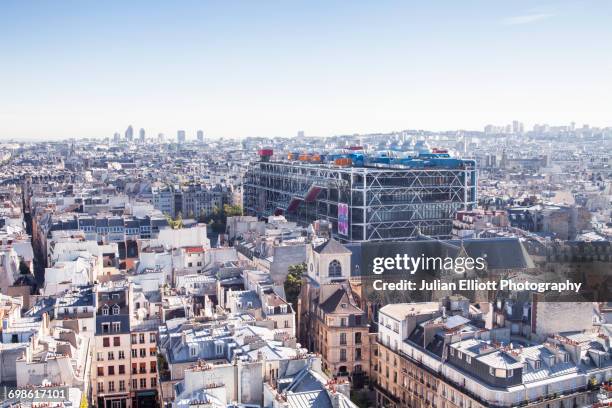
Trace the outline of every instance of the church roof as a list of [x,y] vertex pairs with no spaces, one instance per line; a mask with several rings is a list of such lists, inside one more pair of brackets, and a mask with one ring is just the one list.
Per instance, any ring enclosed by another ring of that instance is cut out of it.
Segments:
[[351,251],[344,246],[340,243],[332,238],[322,244],[314,247],[314,251],[320,254],[351,254]]

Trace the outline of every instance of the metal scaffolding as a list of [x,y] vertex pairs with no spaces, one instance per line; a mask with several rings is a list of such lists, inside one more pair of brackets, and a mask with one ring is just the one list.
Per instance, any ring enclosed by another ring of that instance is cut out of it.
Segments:
[[[461,160],[459,166],[449,167],[412,168],[408,166],[355,166],[343,167],[330,164],[320,164],[297,162],[254,162],[245,175],[244,194],[244,207],[247,214],[262,217],[283,213],[289,220],[305,225],[317,219],[329,220],[333,225],[335,237],[346,242],[398,240],[410,238],[419,233],[438,238],[446,238],[450,236],[453,218],[458,210],[470,210],[477,204],[476,190],[477,176],[475,163],[470,160]],[[339,204],[346,204],[349,210],[347,236],[338,233],[338,208]]]

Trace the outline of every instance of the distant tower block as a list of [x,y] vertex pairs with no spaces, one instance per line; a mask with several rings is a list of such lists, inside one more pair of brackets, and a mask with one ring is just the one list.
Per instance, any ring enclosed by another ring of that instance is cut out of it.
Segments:
[[131,142],[133,139],[133,135],[134,133],[133,128],[131,125],[126,129],[125,134],[125,138],[126,140]]
[[184,143],[186,140],[186,132],[183,130],[178,130],[177,133],[177,139],[178,143]]
[[305,136],[305,132],[303,130],[299,130],[297,133],[297,138],[304,138]]
[[196,134],[197,141],[200,143],[203,143],[204,139],[204,134],[203,130],[198,130]]

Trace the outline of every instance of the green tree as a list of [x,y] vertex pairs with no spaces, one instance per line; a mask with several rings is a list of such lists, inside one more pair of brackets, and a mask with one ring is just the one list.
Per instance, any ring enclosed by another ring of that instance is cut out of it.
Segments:
[[166,215],[166,218],[169,226],[173,229],[180,229],[184,226],[183,225],[182,215],[180,211],[174,219],[168,215]]
[[234,216],[238,216],[242,215],[242,207],[239,205],[233,205],[225,204],[223,207],[224,217],[225,215],[225,222],[227,218],[227,217]]
[[241,206],[237,205],[231,205],[225,204],[220,208],[215,206],[212,212],[203,218],[202,221],[210,225],[214,232],[222,233],[226,231],[227,217],[230,216],[235,216],[242,215],[242,210]]
[[301,290],[302,282],[302,277],[307,268],[305,263],[298,264],[289,266],[288,270],[288,274],[284,284],[285,294],[288,302],[292,303],[295,312],[297,312],[297,303],[299,295]]

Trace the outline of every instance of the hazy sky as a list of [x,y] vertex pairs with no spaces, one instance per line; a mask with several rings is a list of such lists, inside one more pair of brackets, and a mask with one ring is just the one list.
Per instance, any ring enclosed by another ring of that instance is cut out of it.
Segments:
[[136,131],[143,126],[151,136],[161,132],[174,137],[177,129],[185,129],[191,139],[199,127],[212,136],[292,136],[300,129],[310,136],[422,128],[429,129],[480,129],[487,123],[504,124],[516,118],[530,126],[534,123],[566,124],[572,121],[599,126],[612,126],[612,1],[400,1],[214,1],[56,1],[0,0],[0,138],[106,137],[132,124]]

